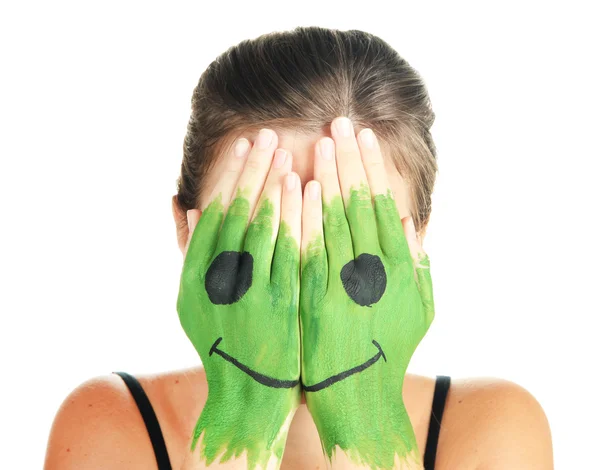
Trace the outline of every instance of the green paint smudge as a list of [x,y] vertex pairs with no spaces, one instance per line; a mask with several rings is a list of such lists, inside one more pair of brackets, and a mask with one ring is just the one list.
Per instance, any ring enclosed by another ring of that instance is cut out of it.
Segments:
[[[232,202],[225,216],[221,197],[215,198],[205,210],[192,236],[182,271],[177,309],[182,327],[198,352],[206,371],[209,390],[207,401],[195,427],[190,451],[194,451],[199,441],[201,455],[209,466],[220,456],[220,463],[245,454],[249,468],[265,467],[271,458],[281,459],[291,418],[300,401],[300,388],[273,388],[261,384],[234,365],[216,354],[208,355],[217,338],[223,337],[218,348],[254,371],[279,380],[298,380],[300,373],[300,338],[298,317],[299,289],[299,248],[286,223],[281,223],[275,240],[273,227],[274,207],[268,199],[260,199],[257,215],[246,229],[249,219],[249,204],[245,192],[240,191]],[[252,285],[240,300],[233,304],[211,304],[205,288],[205,275],[213,259],[223,251],[248,251],[254,258]]]
[[[416,348],[428,329],[434,316],[433,298],[428,258],[423,256],[418,267],[414,267],[400,218],[391,192],[372,198],[368,186],[363,185],[358,189],[352,188],[347,209],[339,196],[323,204],[325,241],[314,236],[302,256],[301,298],[300,309],[302,340],[302,380],[305,385],[312,385],[364,363],[378,352],[372,341],[380,343],[388,362],[382,358],[365,370],[319,391],[306,393],[307,404],[318,430],[325,454],[331,461],[336,449],[340,449],[354,462],[375,469],[393,468],[395,458],[410,459],[418,449],[414,432],[403,402],[402,389],[407,366]],[[362,252],[381,257],[387,276],[387,287],[381,299],[370,307],[360,306],[347,295],[339,274],[345,264]]]

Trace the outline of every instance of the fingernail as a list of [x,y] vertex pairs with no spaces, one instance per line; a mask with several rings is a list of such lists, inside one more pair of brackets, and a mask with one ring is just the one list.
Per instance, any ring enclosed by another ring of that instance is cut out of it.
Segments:
[[309,193],[310,197],[312,200],[316,200],[319,198],[320,190],[320,186],[317,182],[313,181],[309,189]]
[[296,184],[296,175],[293,173],[289,173],[286,178],[286,187],[288,191],[292,191],[295,188]]
[[258,146],[259,147],[257,148],[264,149],[268,148],[272,141],[273,135],[273,133],[268,129],[261,129],[257,138],[256,142]]
[[360,137],[361,142],[363,143],[366,148],[372,148],[374,145],[374,138],[373,133],[371,129],[363,129],[360,133],[359,137]]
[[320,141],[320,149],[322,158],[326,160],[332,160],[333,158],[333,148],[332,141],[328,139],[324,139]]
[[285,150],[281,149],[277,149],[275,153],[275,155],[273,165],[275,169],[277,169],[281,168],[284,164],[287,156],[287,152]]
[[249,147],[249,142],[248,140],[244,138],[239,138],[235,144],[234,153],[236,157],[241,158],[245,156]]
[[340,117],[336,122],[336,127],[341,136],[347,137],[351,135],[352,129],[352,124],[349,118],[345,117]]

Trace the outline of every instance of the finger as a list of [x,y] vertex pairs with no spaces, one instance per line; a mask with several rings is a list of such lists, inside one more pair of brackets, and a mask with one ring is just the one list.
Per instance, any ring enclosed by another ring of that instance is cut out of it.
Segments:
[[225,251],[241,252],[250,216],[253,213],[270,167],[278,140],[275,132],[269,129],[261,129],[257,138],[246,159],[245,165],[235,188],[233,198],[227,210],[215,251],[217,255]]
[[316,144],[315,150],[314,171],[315,179],[321,183],[322,192],[323,230],[329,268],[338,272],[346,263],[354,258],[352,239],[341,194],[335,157],[334,142],[331,138],[325,137]]
[[426,328],[429,328],[435,316],[435,312],[433,292],[432,281],[430,271],[430,261],[427,254],[419,254],[418,264],[416,264],[416,269],[417,283],[424,311]]
[[278,292],[277,298],[286,304],[297,313],[299,289],[300,242],[301,236],[302,194],[300,180],[297,173],[290,172],[286,175],[281,200],[281,216],[270,276],[271,285],[273,290]]
[[194,273],[206,271],[207,266],[214,253],[226,208],[231,198],[234,189],[243,170],[246,157],[251,146],[247,139],[243,138],[237,140],[230,148],[225,155],[224,170],[222,175],[217,182],[207,201],[201,208],[202,217],[197,222],[193,229],[189,228],[190,232],[184,267],[189,267]]
[[377,229],[371,195],[359,148],[352,123],[347,117],[338,117],[332,121],[332,134],[335,141],[335,149],[340,185],[345,207],[347,218],[352,236],[355,258],[363,253],[378,254],[380,250],[377,234]]
[[302,191],[300,179],[298,174],[294,172],[290,172],[286,175],[285,182],[285,190],[282,196],[281,215],[281,225],[286,227],[284,231],[295,242],[297,247],[298,255],[300,254],[300,248],[302,221]]
[[410,255],[415,264],[416,265],[423,255],[427,255],[426,254],[418,238],[415,227],[413,219],[410,215],[402,219],[401,221],[403,233],[404,233]]
[[283,182],[285,175],[291,171],[292,159],[290,152],[283,149],[277,149],[263,190],[248,228],[244,243],[244,250],[250,253],[254,260],[254,267],[253,276],[258,280],[266,280],[270,278],[273,254],[280,221]]
[[314,302],[323,297],[327,289],[328,277],[328,263],[323,234],[323,217],[321,195],[321,187],[318,181],[312,180],[305,186],[302,208],[301,266],[301,286],[302,304],[309,308]]
[[382,152],[378,141],[372,130],[367,128],[360,131],[358,135],[358,140],[363,163],[374,203],[374,208],[379,244],[384,255],[394,262],[400,262],[409,258],[409,250],[403,227],[386,171]]
[[235,189],[246,164],[246,159],[252,147],[251,143],[245,138],[240,138],[233,143],[226,155],[226,160],[223,166],[222,173],[216,183],[207,200],[208,201],[204,206],[200,208],[203,212],[214,200],[220,200],[225,212],[230,203],[234,194]]
[[427,328],[428,328],[433,320],[435,314],[432,282],[430,272],[430,261],[422,246],[415,229],[413,218],[409,216],[402,219],[403,230],[405,234],[411,257],[414,271],[414,277],[421,297]]

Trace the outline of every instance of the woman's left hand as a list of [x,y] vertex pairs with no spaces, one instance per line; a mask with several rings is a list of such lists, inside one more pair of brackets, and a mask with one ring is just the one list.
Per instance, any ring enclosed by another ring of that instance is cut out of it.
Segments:
[[420,468],[420,458],[413,429],[403,402],[402,389],[407,366],[416,348],[428,329],[434,317],[434,305],[428,257],[418,243],[411,217],[401,220],[386,173],[381,148],[373,135],[373,146],[358,144],[351,123],[345,136],[334,125],[347,118],[337,118],[332,125],[334,140],[325,138],[320,141],[332,144],[329,152],[317,151],[315,157],[315,181],[308,183],[304,198],[301,267],[300,309],[302,342],[302,380],[307,404],[318,430],[326,455],[332,463],[349,461],[372,468]]

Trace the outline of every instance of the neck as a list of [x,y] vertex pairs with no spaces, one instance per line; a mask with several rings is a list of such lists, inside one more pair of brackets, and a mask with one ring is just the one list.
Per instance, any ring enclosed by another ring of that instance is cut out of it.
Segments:
[[284,452],[282,464],[282,468],[326,468],[325,461],[318,433],[306,404],[301,404],[298,408],[291,424]]

